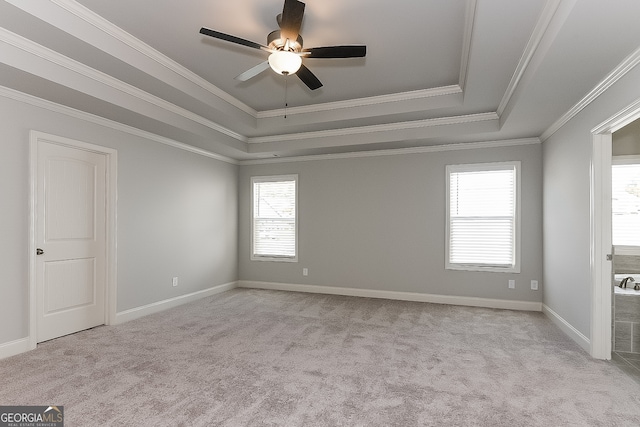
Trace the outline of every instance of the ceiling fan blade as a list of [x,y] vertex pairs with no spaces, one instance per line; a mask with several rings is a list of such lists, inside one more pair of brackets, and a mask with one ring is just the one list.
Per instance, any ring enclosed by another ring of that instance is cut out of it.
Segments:
[[283,41],[287,39],[292,41],[296,41],[298,37],[303,18],[305,6],[305,3],[295,0],[285,0],[282,14],[278,17],[278,21],[281,31],[281,37]]
[[236,80],[242,81],[246,81],[254,77],[264,71],[270,68],[269,61],[265,61],[235,77]]
[[300,79],[306,85],[312,90],[315,90],[323,86],[319,80],[303,63],[300,68],[296,73],[296,74]]
[[304,57],[311,58],[349,58],[366,57],[366,45],[345,45],[343,46],[339,46],[317,47],[303,50],[302,53],[309,53]]
[[265,46],[261,45],[261,44],[237,37],[216,31],[204,27],[200,29],[200,33],[211,37],[234,43],[242,45],[256,49],[265,50],[270,50]]

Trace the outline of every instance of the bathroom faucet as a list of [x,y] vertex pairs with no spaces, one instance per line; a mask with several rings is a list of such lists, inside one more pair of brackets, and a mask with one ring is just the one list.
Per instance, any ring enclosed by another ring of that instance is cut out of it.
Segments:
[[[619,285],[620,288],[626,288],[629,281],[631,282],[635,282],[635,279],[632,277],[630,276],[623,279],[622,280]],[[635,286],[636,291],[637,290],[640,289],[640,287],[637,283]]]

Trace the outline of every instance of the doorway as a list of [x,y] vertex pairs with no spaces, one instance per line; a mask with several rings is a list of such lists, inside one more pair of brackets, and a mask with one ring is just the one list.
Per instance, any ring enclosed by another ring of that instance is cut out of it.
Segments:
[[37,343],[103,324],[110,324],[115,317],[115,233],[116,151],[111,149],[52,135],[32,131],[30,135],[31,164],[30,291],[30,320],[29,335],[30,347],[35,348]]
[[612,295],[611,286],[612,268],[611,264],[612,240],[612,229],[611,225],[612,211],[612,134],[640,117],[640,99],[592,130],[591,193],[591,227],[590,237],[591,259],[591,332],[590,344],[592,357],[600,359],[610,360],[612,351]]
[[636,376],[640,376],[640,366],[636,360],[640,358],[640,342],[638,333],[640,329],[640,252],[640,120],[636,120],[613,133],[612,141],[612,243],[614,256],[613,261],[613,319],[612,360],[618,360],[625,363],[625,368]]

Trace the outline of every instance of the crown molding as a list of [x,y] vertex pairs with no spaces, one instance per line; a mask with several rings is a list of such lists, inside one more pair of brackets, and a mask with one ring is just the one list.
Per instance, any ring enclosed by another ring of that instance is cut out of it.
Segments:
[[[583,110],[602,94],[621,79],[632,70],[640,63],[640,48],[639,48],[626,58],[613,70],[593,89],[568,111],[548,128],[541,136],[542,141],[546,141],[549,138]],[[596,127],[596,133],[599,133],[599,127]],[[633,108],[634,103],[630,108]]]
[[389,156],[442,152],[479,149],[496,148],[538,144],[542,143],[539,138],[524,138],[522,139],[517,139],[451,144],[394,149],[379,150],[358,152],[327,154],[292,157],[281,157],[265,159],[249,160],[237,161],[240,166],[250,165],[257,165],[277,163],[284,163],[327,160]]
[[[640,99],[638,99],[624,109],[591,130],[592,135],[593,134],[612,133],[617,131],[626,126],[640,117]],[[615,156],[619,158],[624,156]]]
[[330,154],[250,160],[238,160],[180,142],[145,131],[111,120],[11,89],[0,85],[0,96],[12,100],[25,103],[33,106],[112,129],[179,149],[234,165],[252,165],[338,159],[390,156],[465,150],[507,147],[537,144],[541,143],[540,138],[528,138],[451,144],[406,148]]
[[145,131],[114,121],[69,107],[40,98],[2,86],[0,86],[0,96],[5,98],[24,103],[43,109],[102,126],[118,131],[124,132],[134,136],[146,139],[206,157],[236,165],[240,164],[237,160],[206,150],[202,149],[167,138]]
[[[5,0],[28,13],[109,54],[174,87],[214,108],[217,98],[247,114],[240,121],[257,129],[270,126],[265,123],[250,122],[249,118],[253,120],[277,118],[283,115],[283,109],[260,111],[255,110],[164,55],[84,6],[73,0],[55,0],[39,5],[18,0]],[[427,89],[395,94],[350,100],[342,102],[319,104],[294,108],[287,108],[287,115],[291,117],[308,115],[303,122],[334,121],[334,117],[315,117],[316,113],[352,110],[352,119],[365,114],[362,109],[394,103],[407,102],[407,111],[416,111],[433,108],[442,108],[442,103],[459,103],[463,95],[461,86],[454,85],[449,87]],[[471,38],[471,30],[476,0],[468,0],[465,37]],[[447,101],[437,101],[433,104],[415,103],[430,98],[452,96],[459,95],[458,100],[452,98]],[[466,75],[469,51],[463,45],[463,53],[461,75]],[[73,19],[86,25],[73,25]],[[131,55],[136,55],[140,58],[133,61]],[[128,53],[121,53],[125,45]],[[222,107],[228,113],[234,113]],[[470,38],[467,44],[470,49]],[[94,27],[97,31],[89,30]],[[205,93],[215,98],[208,97]]]
[[72,72],[83,76],[91,80],[102,84],[110,88],[168,112],[204,126],[240,142],[246,142],[246,137],[222,126],[203,117],[153,95],[86,65],[74,60],[12,32],[0,27],[0,42],[4,42],[26,53],[37,57]]
[[[194,98],[206,103],[212,108],[240,119],[246,125],[253,119],[254,133],[233,130],[181,107],[58,53],[21,36],[0,28],[0,42],[5,42],[22,51],[4,62],[19,69],[81,91],[90,96],[121,105],[126,109],[166,122],[181,129],[202,136],[214,136],[207,128],[227,137],[222,143],[245,152],[251,151],[247,144],[304,142],[308,145],[314,145],[313,139],[325,139],[319,145],[328,144],[332,139],[351,136],[364,140],[371,134],[378,133],[373,138],[386,138],[406,135],[424,137],[422,130],[435,128],[433,132],[453,132],[457,126],[478,124],[473,128],[496,126],[503,120],[502,111],[440,118],[285,134],[272,123],[259,123],[260,119],[273,119],[282,115],[284,110],[257,111],[182,66],[74,0],[50,0],[44,3],[16,0],[4,0],[9,3],[80,40],[84,40],[93,47],[124,61],[131,58],[131,65]],[[398,108],[408,111],[423,111],[462,102],[467,76],[478,4],[478,0],[466,0],[466,7],[459,84],[399,93],[291,108],[286,113],[299,121],[295,130],[304,129],[304,124],[339,121],[342,126],[351,118],[356,118],[372,112],[379,116],[399,112]],[[503,111],[517,90],[539,48],[540,41],[550,37],[545,30],[527,44],[526,61],[521,60],[503,101]],[[556,20],[556,10],[577,0],[547,0],[543,9],[547,14],[539,19],[537,26]],[[41,62],[41,69],[37,72],[36,56]],[[69,82],[81,75],[76,85]],[[255,151],[265,150],[254,145]],[[59,66],[67,72],[60,73]],[[221,119],[220,123],[231,124]]]
[[[462,90],[459,85],[451,85],[442,87],[419,90],[355,99],[296,107],[288,107],[286,110],[286,116],[294,116],[298,114],[305,114],[354,108],[391,103],[415,100],[443,96],[462,94]],[[258,119],[262,119],[278,117],[282,117],[285,113],[285,109],[276,109],[257,112]]]
[[462,56],[461,61],[459,79],[459,86],[463,92],[464,91],[467,81],[468,70],[470,59],[473,34],[476,16],[477,0],[468,0],[465,19],[465,26],[463,36]]
[[[552,37],[549,33],[550,28],[553,21],[559,11],[559,9],[563,2],[567,5],[567,0],[547,0],[530,38],[518,63],[514,73],[499,105],[497,111],[498,115],[502,116],[509,103],[510,103],[534,58],[535,55],[541,55],[545,52],[541,52],[543,40],[547,37]],[[568,9],[572,7],[576,0],[571,0]]]
[[[467,0],[467,4],[463,37],[463,42],[461,62],[458,84],[434,88],[430,88],[393,94],[362,98],[319,104],[315,104],[297,107],[290,107],[286,109],[286,115],[290,116],[346,109],[350,109],[381,104],[403,102],[434,97],[464,94],[464,89],[466,82],[468,71],[477,4],[477,0]],[[274,109],[274,110],[257,111],[257,119],[263,119],[282,117],[285,113],[285,109]]]
[[254,144],[300,140],[319,138],[339,137],[379,132],[385,132],[424,128],[439,126],[444,126],[473,123],[484,121],[499,120],[499,116],[494,112],[483,113],[451,117],[438,118],[376,125],[336,129],[308,132],[248,138],[247,143]]
[[[186,79],[215,96],[234,106],[255,118],[257,113],[255,110],[201,77],[182,66],[148,45],[112,23],[74,0],[49,0],[66,11],[83,20],[113,38],[125,44],[136,51],[146,56],[164,67]],[[19,0],[6,0],[11,3],[17,5],[23,2]]]

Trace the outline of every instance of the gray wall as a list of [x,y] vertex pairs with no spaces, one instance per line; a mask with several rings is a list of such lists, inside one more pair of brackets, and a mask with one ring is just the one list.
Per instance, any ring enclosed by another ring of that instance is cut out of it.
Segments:
[[547,140],[543,144],[544,175],[543,179],[544,207],[544,303],[585,336],[590,337],[591,305],[590,266],[590,166],[592,146],[591,130],[631,104],[640,97],[640,67],[636,68],[610,88]]
[[[239,274],[241,280],[382,290],[527,301],[541,301],[541,291],[530,291],[530,280],[542,278],[541,144],[523,146],[369,157],[303,161],[241,166],[239,186],[240,201],[239,238]],[[522,160],[522,268],[520,274],[449,271],[445,269],[445,165],[450,164],[507,161]],[[299,263],[250,261],[250,177],[254,176],[299,173]],[[516,290],[507,289],[508,279],[516,279]],[[302,267],[309,268],[309,277],[302,276]]]
[[613,144],[612,151],[614,156],[640,155],[640,119],[639,119],[617,131],[612,134]]
[[[0,344],[26,337],[28,333],[29,160],[29,130],[36,130],[111,148],[118,149],[118,290],[117,311],[121,311],[212,287],[237,280],[237,194],[238,166],[226,163],[23,103],[0,97],[0,127],[2,131],[0,169]],[[174,289],[170,283],[173,276],[180,276],[180,285]]]

